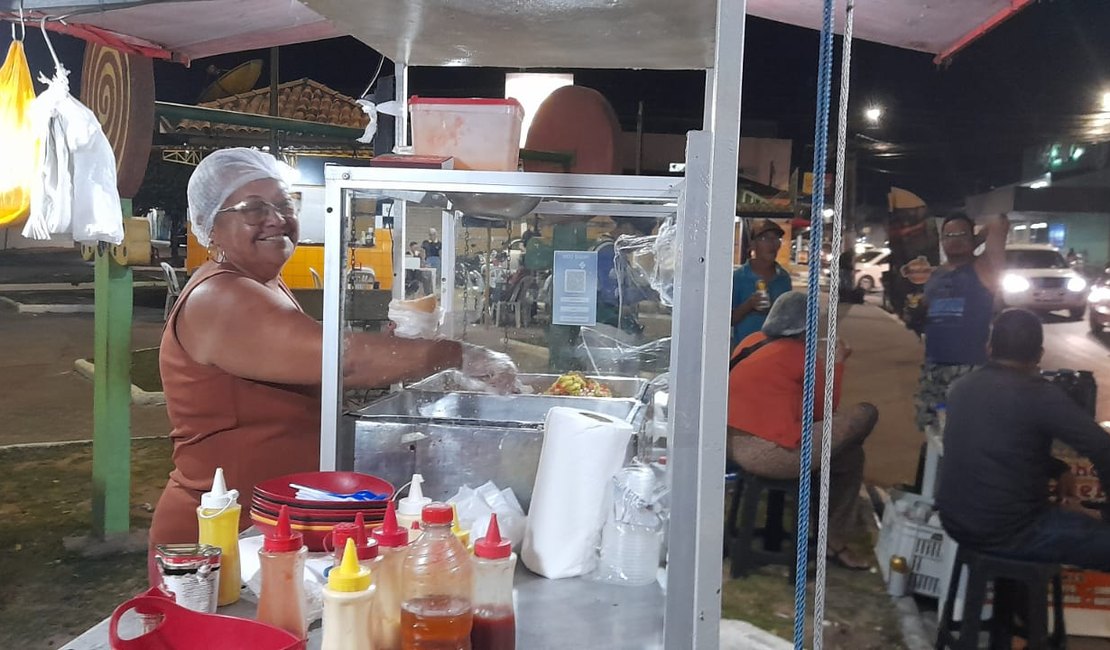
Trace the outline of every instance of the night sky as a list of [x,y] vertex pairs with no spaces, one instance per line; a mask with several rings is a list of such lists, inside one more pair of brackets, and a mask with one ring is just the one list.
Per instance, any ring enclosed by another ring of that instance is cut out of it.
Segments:
[[[850,131],[890,144],[881,158],[871,148],[860,151],[861,202],[880,204],[891,183],[914,191],[938,208],[957,205],[965,195],[1019,180],[1023,149],[1053,142],[1087,142],[1110,139],[1110,131],[1098,131],[1101,94],[1110,86],[1110,0],[1040,0],[962,52],[947,66],[939,69],[928,55],[857,41],[853,57],[852,113]],[[748,20],[743,95],[743,132],[755,135],[773,135],[795,140],[795,166],[810,166],[816,79],[818,32],[752,18]],[[645,131],[679,133],[701,126],[704,72],[576,70],[576,83],[598,89],[612,102],[626,131],[635,129],[638,102],[645,104]],[[352,38],[281,47],[281,81],[310,77],[348,95],[359,96],[378,67],[379,55]],[[503,69],[423,68],[409,72],[413,92],[426,96],[503,96]],[[255,57],[268,61],[268,53],[262,50],[196,60],[190,68],[158,61],[155,68],[158,100],[194,103],[202,89],[214,79],[206,70],[210,64],[224,71]],[[83,45],[77,40],[53,36],[60,56],[74,71],[72,84],[77,89]],[[33,75],[48,65],[49,57],[36,29],[26,39]],[[880,128],[867,126],[861,114],[868,105],[880,105],[886,111]],[[390,75],[393,67],[386,60],[381,74]],[[866,8],[866,2],[858,3],[857,18]],[[0,30],[1,41],[11,38],[6,30]],[[851,143],[867,142],[853,135]]]

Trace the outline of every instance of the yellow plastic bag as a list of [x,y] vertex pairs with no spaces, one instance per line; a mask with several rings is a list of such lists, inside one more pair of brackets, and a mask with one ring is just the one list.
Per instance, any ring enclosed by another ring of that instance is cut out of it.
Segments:
[[30,203],[30,187],[37,165],[37,147],[32,133],[28,108],[35,95],[30,72],[22,42],[13,39],[0,72],[0,151],[4,152],[0,164],[0,228],[15,226],[27,219]]

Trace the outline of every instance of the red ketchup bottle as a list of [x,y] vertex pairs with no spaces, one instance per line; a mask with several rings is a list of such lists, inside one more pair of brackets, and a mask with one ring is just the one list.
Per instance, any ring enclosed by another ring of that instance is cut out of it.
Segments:
[[471,638],[472,650],[515,650],[515,617],[513,599],[513,580],[517,556],[512,551],[510,541],[501,537],[496,514],[493,514],[485,536],[475,542],[472,562],[474,569],[474,590],[472,599],[474,611]]

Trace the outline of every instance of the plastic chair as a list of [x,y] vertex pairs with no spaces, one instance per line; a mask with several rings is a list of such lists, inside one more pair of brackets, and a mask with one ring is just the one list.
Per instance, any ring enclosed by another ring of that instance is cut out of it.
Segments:
[[163,262],[160,265],[163,271],[164,277],[167,287],[167,293],[165,302],[163,320],[167,320],[172,309],[181,292],[181,287],[177,275],[177,271],[169,263]]
[[[732,578],[746,577],[755,569],[767,565],[777,564],[789,567],[789,579],[793,581],[796,568],[794,544],[784,551],[782,547],[793,527],[785,525],[785,501],[787,494],[797,494],[799,481],[795,479],[771,479],[758,476],[735,466],[736,482],[726,524],[726,534],[731,533],[728,554],[731,561],[730,574]],[[767,504],[764,527],[757,528],[758,505],[766,493]],[[761,545],[757,548],[753,547],[753,542],[761,537]]]
[[311,275],[314,289],[322,289],[322,281],[319,273],[315,269],[310,267],[309,271]]
[[[961,546],[954,563],[945,604],[938,626],[937,650],[969,650],[978,648],[982,609],[989,584],[994,583],[995,603],[992,615],[990,648],[1011,648],[1016,584],[1023,585],[1026,599],[1025,626],[1024,634],[1030,650],[1065,647],[1066,639],[1060,566],[1055,564],[1027,562],[1002,558]],[[961,622],[958,635],[953,634],[953,614],[962,572],[966,565],[968,577]],[[1048,618],[1045,599],[1050,584],[1053,592],[1054,629],[1051,636],[1048,631]]]

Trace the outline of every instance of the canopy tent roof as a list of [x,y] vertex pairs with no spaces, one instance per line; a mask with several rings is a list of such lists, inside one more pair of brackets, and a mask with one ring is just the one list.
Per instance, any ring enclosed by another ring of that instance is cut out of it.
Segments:
[[[93,40],[118,39],[117,45],[134,45],[145,54],[186,61],[224,53],[309,41],[350,34],[394,61],[420,66],[562,67],[575,68],[699,69],[711,66],[716,0],[386,0],[118,0],[22,0],[25,10],[53,16],[83,11],[67,19],[68,26],[51,23],[51,28]],[[939,54],[950,54],[1033,0],[872,0],[857,7],[855,28],[857,37],[897,47]],[[747,0],[748,14],[815,29],[821,22],[820,4],[815,0]],[[20,7],[20,0],[0,0],[0,9],[13,14]]]

